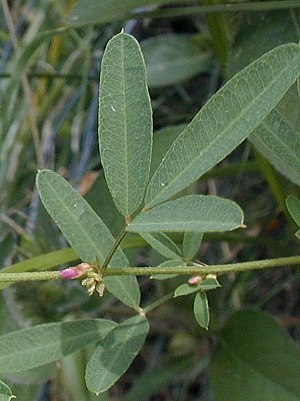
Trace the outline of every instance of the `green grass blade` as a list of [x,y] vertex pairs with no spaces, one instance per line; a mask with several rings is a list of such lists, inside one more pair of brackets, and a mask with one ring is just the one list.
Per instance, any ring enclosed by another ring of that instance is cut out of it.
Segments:
[[97,394],[105,391],[111,387],[122,375],[128,368],[142,347],[149,330],[149,325],[147,319],[142,316],[137,316],[128,319],[115,328],[110,335],[101,342],[92,356],[87,365],[86,372],[86,383],[89,390]]
[[243,213],[240,207],[235,203],[229,200],[214,196],[196,195],[190,195],[175,200],[167,202],[137,216],[125,229],[130,232],[157,232],[161,231],[186,232],[204,232],[225,231],[232,230],[239,227],[243,224]]
[[[44,271],[50,269],[59,265],[69,263],[78,259],[78,256],[72,248],[65,248],[63,249],[38,256],[13,264],[13,265],[2,268],[0,273],[18,273],[31,271]],[[7,282],[0,282],[0,290],[12,284]]]
[[102,319],[86,319],[77,321],[58,323],[48,323],[16,331],[0,336],[0,371],[6,373],[20,372],[47,364],[60,359],[67,355],[79,350],[85,347],[89,344],[103,338],[115,328],[117,324],[111,321]]
[[145,198],[146,207],[151,207],[168,199],[193,182],[220,161],[239,145],[259,124],[274,107],[298,76],[300,68],[300,47],[295,44],[287,44],[276,48],[256,60],[235,76],[219,90],[198,113],[187,127],[172,145],[151,179]]
[[296,132],[280,112],[273,110],[254,131],[249,137],[250,141],[261,154],[280,172],[293,182],[300,186],[300,133]]
[[[95,263],[96,257],[101,265],[106,257],[112,248],[115,240],[108,228],[97,214],[93,210],[81,195],[70,186],[67,181],[57,174],[49,170],[43,170],[38,173],[37,178],[37,186],[43,203],[48,212],[59,227],[65,237],[81,259],[85,262]],[[126,304],[133,307],[138,307],[140,300],[140,293],[138,284],[135,277],[131,276],[123,277],[110,277],[108,281],[109,289],[116,297]],[[128,266],[128,261],[121,248],[118,248],[115,253],[109,265],[110,268],[117,266]]]
[[152,141],[152,111],[146,81],[146,69],[140,48],[136,40],[130,35],[120,33],[112,38],[107,45],[102,61],[100,82],[101,86],[99,104],[99,143],[101,159],[108,186],[118,210],[125,216],[133,214],[142,202],[149,179],[151,159]]

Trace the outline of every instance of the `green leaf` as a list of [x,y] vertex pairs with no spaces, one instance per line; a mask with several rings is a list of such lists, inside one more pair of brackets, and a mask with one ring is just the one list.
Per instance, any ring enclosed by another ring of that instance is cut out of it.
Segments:
[[[124,224],[124,218],[119,212],[116,208],[108,188],[104,175],[103,170],[89,192],[85,196],[85,198],[92,208],[98,214],[114,236],[118,235]],[[98,195],[101,194],[101,196]]]
[[274,49],[253,62],[229,81],[210,99],[178,137],[169,150],[151,179],[147,190],[145,199],[146,207],[149,208],[168,199],[193,182],[220,161],[239,145],[259,124],[274,107],[299,75],[300,63],[300,47],[295,44],[287,44]]
[[150,244],[152,248],[165,257],[169,259],[179,259],[181,256],[181,252],[180,250],[174,242],[167,236],[163,233],[156,233],[152,234],[148,233],[140,233],[140,235],[144,240]]
[[186,124],[182,124],[180,125],[168,126],[156,131],[154,131],[153,140],[152,158],[151,163],[151,170],[150,175],[152,176],[155,171],[161,162],[168,150],[175,140],[186,126]]
[[291,195],[287,197],[286,201],[286,205],[289,212],[292,217],[298,226],[300,227],[300,200],[296,197]]
[[286,43],[293,43],[298,41],[298,37],[297,30],[293,22],[293,16],[285,10],[269,11],[260,11],[242,14],[240,14],[239,24],[239,28],[234,40],[234,44],[231,50],[232,54],[228,61],[229,63],[227,73],[231,76],[239,71],[251,62],[277,46]]
[[59,323],[51,323],[38,325],[33,327],[11,332],[7,334],[0,336],[0,371],[4,373],[20,372],[26,370],[41,366],[60,359],[67,355],[79,350],[85,347],[92,342],[102,339],[116,327],[116,323],[108,320],[100,319],[86,319],[83,320]]
[[[158,0],[100,0],[80,0],[74,4],[70,12],[65,19],[65,24],[73,26],[80,26],[96,24],[102,24],[118,20],[128,19],[130,11],[148,5],[168,3],[168,1]],[[176,1],[178,2],[183,0]]]
[[203,237],[203,233],[199,232],[188,232],[184,234],[183,241],[183,256],[189,260],[193,259],[197,253],[201,244]]
[[[64,248],[57,251],[51,252],[22,261],[1,269],[1,273],[18,273],[32,271],[44,271],[50,269],[59,265],[69,263],[78,259],[78,256],[72,248]],[[0,282],[0,290],[12,284],[8,282]]]
[[277,170],[299,186],[300,184],[300,134],[294,130],[280,112],[273,110],[253,132],[249,137],[250,141],[255,147]]
[[135,316],[118,325],[98,346],[87,365],[86,372],[86,383],[89,390],[97,394],[105,391],[111,387],[122,375],[128,368],[142,347],[149,330],[149,325],[147,319],[142,316]]
[[159,205],[150,210],[140,214],[125,228],[130,232],[156,232],[160,231],[199,232],[208,232],[232,230],[243,225],[243,212],[237,204],[229,200],[214,196],[196,195],[189,195],[184,197]]
[[199,284],[197,285],[193,285],[186,283],[183,284],[176,288],[174,293],[174,297],[183,296],[190,294],[195,292],[212,290],[221,287],[217,279],[215,278],[208,278],[203,281]]
[[12,393],[11,389],[4,383],[1,380],[0,382],[0,401],[9,401],[15,398]]
[[[49,170],[43,170],[38,173],[37,178],[37,185],[41,199],[48,212],[59,227],[65,237],[81,259],[85,262],[94,263],[96,257],[100,264],[104,262],[105,258],[111,250],[115,241],[108,228],[80,194],[75,191],[61,176]],[[140,293],[138,284],[136,278],[132,276],[126,276],[122,277],[108,277],[104,279],[110,292],[127,305],[133,307],[138,307],[140,300]],[[110,268],[117,267],[128,266],[128,261],[121,248],[118,248],[115,253],[109,265]]]
[[101,159],[108,186],[118,210],[125,216],[133,214],[140,205],[144,196],[150,173],[152,141],[152,111],[146,81],[146,71],[145,66],[138,42],[130,35],[120,33],[112,38],[108,43],[102,61],[100,82],[99,115],[99,144]]
[[211,374],[217,401],[259,401],[263,400],[282,401],[300,401],[300,352],[298,348],[275,321],[263,313],[255,311],[239,311],[233,315],[222,331],[219,345],[213,355]]
[[201,291],[196,294],[194,302],[194,315],[196,320],[200,327],[204,328],[204,329],[208,330],[209,320],[209,308],[208,303],[207,296],[205,291]]
[[144,400],[149,399],[160,391],[166,389],[170,385],[182,379],[184,380],[188,375],[193,374],[194,366],[192,358],[190,356],[186,357],[176,358],[168,357],[163,359],[162,361],[156,362],[155,366],[152,367],[143,374],[137,376],[132,386],[122,399],[122,401]]
[[155,36],[147,39],[141,42],[141,47],[145,60],[147,71],[147,80],[149,87],[157,87],[177,84],[199,73],[207,70],[212,60],[212,52],[207,49],[201,49],[193,35],[173,34],[166,34],[168,35]]

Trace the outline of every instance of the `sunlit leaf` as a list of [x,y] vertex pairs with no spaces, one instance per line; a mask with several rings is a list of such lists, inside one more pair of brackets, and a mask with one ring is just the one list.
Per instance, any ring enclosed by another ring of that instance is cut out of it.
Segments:
[[6,373],[19,372],[41,366],[60,359],[69,354],[79,350],[85,347],[92,342],[98,341],[102,339],[116,327],[116,323],[108,320],[100,319],[87,319],[83,320],[59,323],[50,323],[38,325],[33,327],[11,332],[7,334],[0,336],[0,371]]
[[[38,173],[37,178],[37,184],[40,196],[43,203],[48,212],[59,227],[65,237],[81,259],[85,262],[92,263],[97,259],[100,264],[104,262],[105,258],[113,247],[115,240],[108,228],[80,194],[73,189],[61,176],[49,170],[43,170]],[[107,277],[107,283],[109,290],[119,299],[126,304],[133,307],[138,307],[140,300],[140,296],[139,287],[135,277],[131,276],[125,276],[123,277]],[[128,261],[121,249],[118,247],[109,265],[110,268],[116,267],[128,266]]]
[[146,207],[151,207],[168,199],[186,187],[220,161],[239,145],[259,124],[274,107],[297,78],[300,70],[300,47],[295,44],[287,44],[276,48],[253,62],[224,85],[204,106],[172,145],[150,181],[145,198]]
[[126,228],[127,231],[134,232],[156,232],[160,231],[199,232],[208,232],[232,230],[243,225],[243,212],[237,204],[229,200],[214,196],[196,195],[190,195],[172,201],[166,202],[138,215]]
[[300,131],[299,133],[294,130],[280,112],[273,110],[251,134],[249,138],[256,148],[277,170],[293,182],[300,186]]
[[11,389],[4,383],[1,380],[0,382],[0,401],[9,401],[15,398],[12,393]]
[[149,330],[148,320],[142,316],[135,316],[118,325],[98,346],[92,356],[87,365],[86,372],[86,383],[89,390],[98,393],[103,392],[111,387],[123,374],[128,368],[142,347]]
[[146,69],[138,43],[132,36],[121,33],[112,38],[107,44],[102,61],[100,83],[99,114],[99,144],[101,159],[108,186],[118,210],[125,216],[133,214],[142,202],[149,177],[151,160],[152,138],[152,111],[146,81]]
[[262,400],[283,401],[300,401],[300,352],[296,344],[292,342],[283,329],[271,318],[261,312],[253,311],[239,311],[233,315],[221,333],[219,344],[214,353],[211,370],[211,377],[217,401],[258,401]]

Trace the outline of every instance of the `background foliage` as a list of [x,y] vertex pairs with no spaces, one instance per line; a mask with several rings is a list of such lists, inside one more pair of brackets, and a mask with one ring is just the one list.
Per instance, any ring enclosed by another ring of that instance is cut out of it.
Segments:
[[[0,118],[0,260],[3,267],[19,262],[14,268],[18,271],[41,270],[77,260],[77,255],[70,249],[40,202],[34,182],[37,169],[48,168],[64,176],[86,199],[114,235],[118,235],[128,204],[115,207],[105,182],[99,161],[97,135],[98,92],[100,63],[108,40],[123,29],[139,41],[145,59],[152,105],[154,130],[153,157],[149,167],[151,177],[166,151],[202,106],[227,80],[251,62],[278,45],[299,40],[299,1],[283,1],[278,10],[274,1],[251,4],[242,1],[232,5],[232,9],[214,1],[186,5],[183,1],[169,5],[161,1],[119,1],[15,1],[10,3],[8,16],[4,0],[1,7]],[[203,327],[209,323],[193,293],[183,298],[186,279],[175,277],[165,280],[139,279],[144,306],[178,288],[177,298],[148,313],[152,328],[145,345],[129,370],[110,390],[99,397],[87,390],[84,379],[85,364],[94,351],[93,336],[98,333],[96,316],[102,318],[108,334],[112,329],[117,339],[141,326],[141,337],[148,331],[147,323],[141,317],[138,326],[130,326],[131,311],[111,296],[90,297],[77,282],[50,282],[28,283],[5,288],[1,293],[0,310],[0,333],[7,341],[0,344],[10,354],[7,361],[3,355],[1,366],[18,364],[17,342],[25,341],[26,332],[20,332],[20,339],[8,333],[42,323],[54,325],[59,341],[52,344],[45,328],[33,354],[39,356],[46,342],[50,349],[42,355],[48,365],[25,372],[8,369],[1,377],[21,400],[175,400],[227,401],[232,400],[300,400],[299,375],[299,351],[294,343],[299,343],[299,268],[286,268],[230,274],[220,278],[221,288],[209,292],[210,324],[208,332],[200,328],[193,316],[193,303],[196,317]],[[299,94],[296,83],[259,127],[229,156],[186,189],[184,195],[204,194],[221,196],[236,201],[244,211],[247,229],[228,233],[207,233],[200,248],[201,235],[195,238],[195,247],[178,233],[159,239],[147,233],[138,236],[134,227],[122,243],[126,255],[119,253],[115,258],[133,266],[157,265],[170,258],[169,265],[181,256],[180,244],[183,239],[183,253],[209,264],[217,264],[289,256],[299,253],[299,243],[294,235],[299,225],[300,140],[299,131]],[[86,373],[87,384],[92,391],[101,391],[108,386],[100,366],[90,368],[92,359]],[[129,299],[125,290],[133,283],[131,277],[119,297],[129,306],[139,307],[139,293]],[[79,324],[70,331],[69,320],[87,318],[90,322],[83,332]],[[94,239],[102,234],[87,229],[88,245],[94,247]],[[98,389],[88,384],[96,370],[100,375]],[[4,384],[0,391],[6,401],[11,398],[10,390]],[[88,346],[83,350],[72,337],[75,333],[80,345],[83,334]],[[96,348],[99,355],[111,347],[105,338],[104,349]],[[128,343],[134,356],[140,344]],[[159,253],[149,248],[159,240]],[[117,327],[106,319],[121,322],[128,319]],[[48,185],[52,178],[45,175],[44,185]],[[210,7],[217,7],[214,13],[206,14]],[[63,357],[70,352],[70,343],[76,353]],[[88,228],[92,222],[84,220],[83,226]],[[62,357],[59,365],[51,363]],[[29,264],[23,261],[36,256]],[[118,350],[122,356],[122,340]],[[255,391],[264,387],[264,394]],[[115,361],[107,354],[108,361]]]

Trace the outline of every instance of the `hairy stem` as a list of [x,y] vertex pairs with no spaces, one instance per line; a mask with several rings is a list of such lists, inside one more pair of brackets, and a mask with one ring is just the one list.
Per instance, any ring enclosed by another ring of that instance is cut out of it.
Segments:
[[60,277],[60,271],[54,271],[50,272],[44,271],[46,272],[37,272],[15,273],[0,273],[0,282],[12,282],[29,281],[46,280],[50,280],[59,279]]
[[116,275],[146,275],[150,276],[158,274],[167,274],[190,275],[198,275],[215,274],[219,275],[231,272],[238,272],[276,267],[281,267],[287,265],[300,265],[300,256],[294,256],[290,257],[287,257],[257,261],[253,261],[240,263],[213,265],[206,266],[195,264],[192,266],[178,266],[166,268],[167,267],[133,267],[119,268],[115,267],[106,271],[105,274],[109,276]]
[[[263,269],[277,267],[282,267],[288,265],[300,265],[300,256],[294,256],[290,257],[286,257],[273,259],[269,259],[258,261],[254,261],[239,263],[204,266],[196,263],[191,266],[177,266],[169,268],[161,267],[115,267],[111,269],[105,269],[104,276],[134,275],[139,276],[143,275],[152,276],[159,274],[195,275],[200,275],[215,274],[219,275],[231,272],[239,272],[259,269]],[[46,272],[14,273],[0,273],[0,282],[34,281],[39,280],[49,280],[61,278],[61,271]],[[122,238],[118,236],[119,242],[116,241],[115,246],[117,247]],[[110,254],[113,254],[114,248]]]

